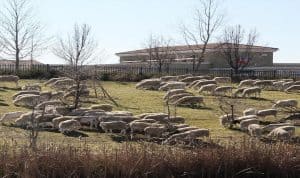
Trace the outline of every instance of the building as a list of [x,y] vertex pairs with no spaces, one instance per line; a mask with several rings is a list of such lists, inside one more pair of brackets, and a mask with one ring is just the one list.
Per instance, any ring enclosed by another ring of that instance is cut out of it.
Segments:
[[[172,46],[167,48],[172,52],[169,56],[172,60],[173,65],[176,64],[187,65],[188,63],[190,66],[195,56],[195,54],[199,53],[202,48],[202,45],[194,45],[190,46],[184,45],[186,46]],[[204,61],[201,64],[200,68],[204,69],[211,68],[225,68],[229,67],[225,57],[220,51],[219,44],[215,43],[207,44],[207,48]],[[261,46],[253,46],[251,50],[252,58],[250,64],[249,62],[249,67],[269,67],[273,66],[273,54],[278,50],[277,48]],[[117,53],[116,55],[120,57],[120,64],[140,64],[149,62],[149,49],[140,49],[131,51]],[[248,45],[239,45],[239,50],[242,51],[247,49]],[[162,54],[164,52],[166,47],[159,47],[159,50]]]
[[[16,61],[14,60],[1,59],[0,61],[0,65],[15,65]],[[21,65],[31,65],[31,60],[20,60],[19,63]],[[32,64],[35,65],[40,64],[44,64],[40,62],[35,60],[32,60]]]

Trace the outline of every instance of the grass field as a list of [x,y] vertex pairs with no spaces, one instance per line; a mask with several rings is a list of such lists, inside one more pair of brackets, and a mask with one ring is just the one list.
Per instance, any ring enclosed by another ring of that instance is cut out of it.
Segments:
[[[137,90],[135,88],[135,83],[103,82],[103,85],[120,106],[115,108],[115,110],[126,110],[138,114],[148,112],[166,112],[166,107],[163,102],[162,98],[166,92]],[[177,115],[183,116],[188,124],[202,128],[206,128],[210,129],[212,139],[234,139],[246,136],[244,133],[223,128],[219,123],[218,116],[223,115],[218,106],[218,102],[216,98],[212,96],[205,96],[206,108],[202,109],[180,108],[182,107],[177,108]],[[49,132],[41,132],[39,136],[39,143],[51,143],[69,145],[69,144],[79,146],[83,144],[88,144],[93,147],[97,147],[103,143],[112,144],[119,144],[112,141],[111,135],[107,134],[91,132],[84,132],[89,136],[79,141],[78,138],[67,137],[59,133]],[[263,91],[262,95],[262,99],[236,99],[236,111],[240,114],[243,109],[253,107],[260,109],[264,109],[269,108],[273,105],[272,102],[281,99],[297,99],[300,103],[300,94],[287,94],[282,92],[270,91]],[[12,95],[18,91],[18,90],[14,88],[14,84],[2,84],[0,91],[0,114],[13,111],[27,110],[27,109],[14,106],[12,103]],[[0,131],[1,137],[0,142],[6,142],[10,144],[21,144],[26,143],[27,139],[25,130],[4,126],[0,126]],[[99,103],[108,103],[109,101],[100,97],[98,99],[91,97],[87,103],[84,103],[84,106]],[[45,81],[29,80],[20,80],[20,87],[28,83],[37,83]],[[278,119],[287,114],[285,113],[280,113]],[[300,136],[300,129],[297,128],[296,134]],[[49,88],[43,88],[43,91],[49,90]]]

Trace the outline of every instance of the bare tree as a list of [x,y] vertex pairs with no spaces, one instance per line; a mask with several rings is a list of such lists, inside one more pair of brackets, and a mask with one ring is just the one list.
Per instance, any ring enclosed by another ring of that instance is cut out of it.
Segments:
[[40,37],[41,30],[41,26],[39,22],[35,20],[33,14],[32,15],[33,9],[29,0],[6,0],[6,3],[0,12],[0,24],[1,22],[0,31],[0,42],[4,48],[1,53],[3,58],[8,58],[8,59],[12,58],[16,60],[15,70],[18,72],[20,60],[28,57],[41,47],[40,43],[41,39],[36,37]]
[[171,41],[173,41],[169,39],[165,39],[163,36],[159,36],[159,37],[151,35],[148,42],[147,47],[148,45],[147,51],[148,55],[148,61],[151,66],[156,66],[158,69],[159,74],[161,74],[163,70],[164,69],[168,70],[170,65],[174,60],[174,57],[176,52],[171,46]]
[[67,39],[60,38],[58,44],[53,50],[54,54],[65,61],[69,67],[66,74],[69,77],[75,80],[76,84],[76,87],[74,103],[74,108],[78,107],[80,100],[81,90],[82,92],[81,84],[83,81],[86,74],[86,71],[83,70],[83,65],[87,64],[94,59],[93,56],[95,52],[97,44],[92,37],[91,32],[91,27],[86,24],[80,26],[76,24],[74,28],[72,33],[68,35]]
[[256,31],[257,30],[252,30],[247,33],[246,32],[241,26],[242,25],[236,25],[238,26],[230,27],[226,28],[224,31],[220,41],[219,48],[220,52],[224,57],[229,66],[233,69],[235,74],[240,73],[238,72],[248,66],[253,58],[253,49],[255,48],[255,44],[257,40],[258,35]]
[[224,17],[224,15],[220,13],[218,0],[200,0],[200,6],[195,12],[194,22],[192,27],[187,27],[186,25],[182,25],[182,33],[185,41],[189,48],[193,53],[193,70],[194,72],[198,70],[200,66],[200,64],[204,61],[208,43],[212,38],[214,34],[222,24]]

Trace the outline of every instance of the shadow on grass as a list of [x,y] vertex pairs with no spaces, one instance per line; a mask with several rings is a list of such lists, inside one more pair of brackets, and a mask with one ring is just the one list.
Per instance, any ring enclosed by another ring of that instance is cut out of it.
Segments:
[[273,100],[262,98],[252,97],[248,98],[250,99],[258,101],[270,101],[271,102]]
[[86,134],[78,131],[65,131],[67,132],[63,132],[63,135],[70,137],[77,137],[75,138],[82,137],[90,137]]
[[17,91],[21,90],[21,87],[16,87],[18,88],[14,87],[0,87],[0,90],[10,90]]
[[10,106],[6,103],[4,103],[0,102],[0,106]]
[[214,109],[206,106],[177,106],[183,108],[195,109],[208,110],[212,110]]

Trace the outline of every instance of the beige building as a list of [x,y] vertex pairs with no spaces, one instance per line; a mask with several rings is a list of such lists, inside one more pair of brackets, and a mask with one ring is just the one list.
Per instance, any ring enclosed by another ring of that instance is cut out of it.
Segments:
[[[202,45],[195,45],[191,46],[172,46],[168,48],[172,52],[168,55],[172,60],[172,65],[181,64],[191,64],[195,55],[195,54],[199,53],[202,48]],[[277,48],[260,46],[253,46],[251,50],[251,58],[249,63],[249,67],[268,67],[273,66],[273,54],[278,50]],[[220,51],[219,44],[213,43],[207,45],[207,48],[204,61],[200,64],[202,69],[206,68],[225,68],[229,67],[224,54]],[[141,49],[137,50],[130,51],[117,53],[116,55],[120,57],[120,64],[128,64],[135,63],[133,64],[149,63],[149,49]],[[248,49],[246,45],[240,45],[238,49],[242,52]],[[162,53],[164,53],[165,48],[160,46],[159,51]]]

